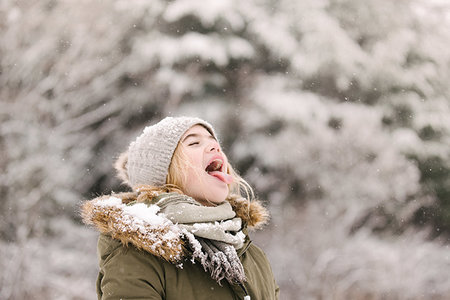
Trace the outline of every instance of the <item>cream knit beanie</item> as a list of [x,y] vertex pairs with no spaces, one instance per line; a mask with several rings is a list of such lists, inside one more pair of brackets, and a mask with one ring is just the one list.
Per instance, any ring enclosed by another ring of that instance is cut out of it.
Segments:
[[171,160],[179,141],[185,132],[193,126],[199,124],[204,126],[213,136],[217,138],[213,128],[209,123],[199,118],[189,117],[167,117],[156,124],[146,127],[141,135],[133,142],[129,145],[128,152],[122,154],[116,164],[116,168],[119,172],[119,176],[123,179],[133,188],[142,185],[161,186],[165,184]]

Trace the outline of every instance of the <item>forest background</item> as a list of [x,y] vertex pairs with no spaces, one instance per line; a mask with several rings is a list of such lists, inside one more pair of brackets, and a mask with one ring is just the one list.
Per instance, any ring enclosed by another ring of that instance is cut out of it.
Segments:
[[450,50],[450,3],[446,1],[412,0],[250,0],[244,1],[146,0],[1,0],[0,5],[0,201],[0,299],[94,299],[97,267],[95,231],[81,224],[78,208],[81,202],[101,194],[125,190],[113,172],[112,163],[143,127],[169,115],[195,115],[206,119],[216,126],[224,148],[237,170],[247,179],[272,213],[271,223],[262,232],[252,233],[252,237],[267,253],[281,289],[281,299],[447,299],[450,292]]

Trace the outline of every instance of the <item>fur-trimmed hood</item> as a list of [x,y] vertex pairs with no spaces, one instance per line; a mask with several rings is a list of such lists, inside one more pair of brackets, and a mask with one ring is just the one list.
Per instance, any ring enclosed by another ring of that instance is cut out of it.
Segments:
[[[130,193],[122,193],[103,196],[84,202],[81,207],[81,213],[83,221],[86,225],[93,225],[99,232],[110,236],[115,239],[119,240],[125,245],[132,244],[139,249],[144,250],[156,256],[164,259],[172,263],[177,263],[187,256],[187,251],[183,232],[180,227],[173,223],[162,215],[158,215],[159,207],[154,204],[148,204],[135,201],[139,198],[147,196],[132,192]],[[249,201],[243,198],[237,197],[229,197],[227,200],[231,205],[237,216],[243,221],[244,227],[251,229],[258,229],[267,223],[269,216],[267,210],[263,207],[259,201]]]

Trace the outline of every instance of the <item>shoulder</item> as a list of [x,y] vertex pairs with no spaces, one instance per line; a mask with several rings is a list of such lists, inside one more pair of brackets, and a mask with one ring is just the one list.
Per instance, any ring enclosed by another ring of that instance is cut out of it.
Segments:
[[98,249],[98,253],[99,253],[101,257],[110,255],[113,252],[122,247],[122,243],[119,241],[112,238],[108,235],[104,234],[100,234],[99,236],[97,245]]
[[125,245],[105,234],[101,234],[98,241],[99,260],[99,275],[97,281],[97,290],[101,299],[118,299],[122,298],[151,299],[163,299],[166,286],[164,279],[164,268],[160,259],[149,253],[139,249],[132,245]]
[[112,270],[116,271],[118,275],[125,273],[130,274],[134,273],[137,277],[141,273],[146,276],[153,274],[157,276],[163,276],[164,270],[164,262],[159,258],[145,251],[139,249],[131,244],[125,245],[120,241],[113,238],[105,234],[100,234],[98,241],[98,250],[101,269]]

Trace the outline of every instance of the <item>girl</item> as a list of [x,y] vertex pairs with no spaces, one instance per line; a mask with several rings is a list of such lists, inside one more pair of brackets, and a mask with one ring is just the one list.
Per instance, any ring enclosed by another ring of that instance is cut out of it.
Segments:
[[82,207],[82,216],[85,223],[96,227],[100,234],[98,248],[100,270],[97,281],[98,299],[164,299],[168,300],[183,299],[278,299],[278,290],[268,261],[262,250],[252,244],[247,234],[247,228],[258,228],[267,222],[268,212],[255,200],[250,201],[253,193],[248,184],[234,172],[219,144],[213,128],[209,123],[198,118],[182,117],[175,118],[169,117],[152,126],[146,127],[142,133],[117,160],[116,165],[120,178],[132,188],[133,192],[103,196],[84,203]]

